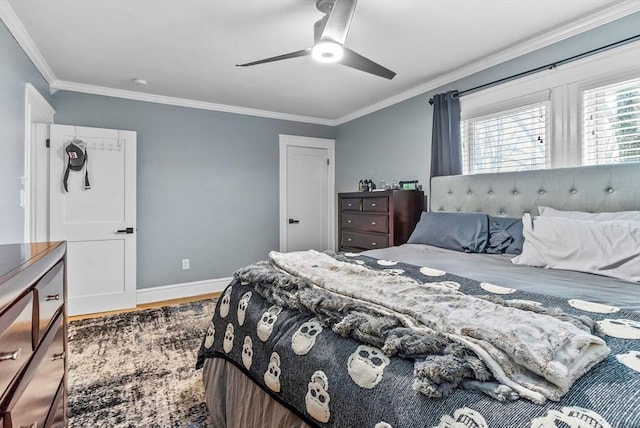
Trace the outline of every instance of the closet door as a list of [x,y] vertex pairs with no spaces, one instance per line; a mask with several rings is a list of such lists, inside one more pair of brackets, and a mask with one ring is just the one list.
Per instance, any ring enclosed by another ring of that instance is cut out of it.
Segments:
[[[136,307],[136,132],[61,125],[51,125],[50,140],[50,241],[67,240],[68,315],[92,313]],[[84,142],[87,158],[84,169],[80,171],[69,171],[66,191],[62,183],[70,156],[64,150],[74,138],[80,145]],[[85,176],[89,179],[90,188],[86,187]]]

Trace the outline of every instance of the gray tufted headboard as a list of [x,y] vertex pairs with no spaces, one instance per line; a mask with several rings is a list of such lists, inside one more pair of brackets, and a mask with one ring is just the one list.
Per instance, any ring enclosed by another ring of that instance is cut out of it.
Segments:
[[640,210],[640,163],[590,166],[517,172],[435,177],[431,180],[430,211],[449,211],[484,212],[495,216],[520,217],[527,212],[538,215],[538,206],[548,206],[559,209],[588,211],[592,212],[634,210]]

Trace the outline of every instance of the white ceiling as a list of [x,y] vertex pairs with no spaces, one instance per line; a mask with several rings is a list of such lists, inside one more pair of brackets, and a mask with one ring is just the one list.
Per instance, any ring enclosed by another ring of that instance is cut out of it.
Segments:
[[[445,83],[452,78],[459,78],[630,13],[640,10],[640,1],[629,0],[362,0],[358,3],[345,46],[395,71],[398,75],[391,81],[336,64],[319,64],[308,56],[241,69],[237,64],[311,47],[313,40],[313,23],[323,16],[315,7],[314,0],[7,0],[34,46],[35,56],[41,55],[39,67],[53,87],[97,93],[111,93],[134,98],[171,100],[188,105],[190,100],[209,108],[332,124],[339,123]],[[134,77],[149,80],[147,88],[133,85]]]

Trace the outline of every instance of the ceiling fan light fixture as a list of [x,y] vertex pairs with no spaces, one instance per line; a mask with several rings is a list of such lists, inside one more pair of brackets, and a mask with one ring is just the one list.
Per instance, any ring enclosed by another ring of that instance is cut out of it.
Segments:
[[342,45],[332,41],[321,41],[313,46],[312,51],[312,56],[317,62],[331,63],[340,61],[343,58],[344,52]]

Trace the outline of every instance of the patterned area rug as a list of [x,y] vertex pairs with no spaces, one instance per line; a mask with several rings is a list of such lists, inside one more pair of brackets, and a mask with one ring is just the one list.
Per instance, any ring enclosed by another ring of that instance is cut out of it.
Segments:
[[69,328],[69,407],[70,427],[210,427],[207,410],[204,401],[204,391],[201,371],[194,368],[200,344],[214,310],[215,300],[203,300],[195,302],[104,317],[71,322]]

